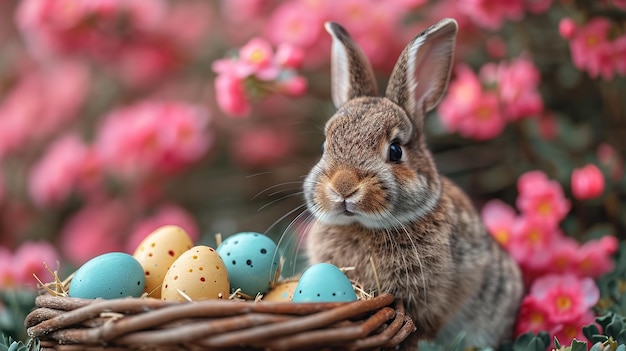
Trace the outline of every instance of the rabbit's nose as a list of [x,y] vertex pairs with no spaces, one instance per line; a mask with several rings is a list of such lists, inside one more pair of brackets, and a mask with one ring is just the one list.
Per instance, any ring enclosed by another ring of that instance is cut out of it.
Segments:
[[353,171],[345,169],[341,169],[334,174],[331,179],[330,184],[330,190],[341,198],[340,201],[344,201],[357,193],[359,189],[359,179],[356,173]]

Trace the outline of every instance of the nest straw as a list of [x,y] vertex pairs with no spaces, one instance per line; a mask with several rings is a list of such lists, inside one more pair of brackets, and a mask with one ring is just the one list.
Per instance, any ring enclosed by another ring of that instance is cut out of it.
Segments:
[[252,350],[260,349],[283,350],[324,349],[377,349],[396,346],[415,330],[412,320],[405,315],[402,303],[389,294],[382,294],[376,297],[347,303],[305,303],[208,300],[193,302],[173,302],[147,298],[131,298],[108,300],[88,300],[43,294],[36,299],[37,308],[25,320],[29,336],[41,339],[42,350],[70,351],[75,350]]

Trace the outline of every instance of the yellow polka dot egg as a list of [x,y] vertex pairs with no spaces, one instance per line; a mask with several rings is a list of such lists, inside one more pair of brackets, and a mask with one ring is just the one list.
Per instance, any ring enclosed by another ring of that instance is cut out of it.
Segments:
[[159,228],[148,235],[138,246],[133,255],[143,268],[145,277],[145,291],[149,297],[160,298],[161,294],[162,283],[167,272],[176,259],[183,253],[192,248],[193,242],[185,230],[175,225],[167,225]]
[[187,301],[190,299],[194,301],[209,299],[228,299],[230,284],[225,264],[215,250],[210,247],[201,245],[193,247],[179,256],[170,267],[164,278],[161,289],[161,299],[169,301]]

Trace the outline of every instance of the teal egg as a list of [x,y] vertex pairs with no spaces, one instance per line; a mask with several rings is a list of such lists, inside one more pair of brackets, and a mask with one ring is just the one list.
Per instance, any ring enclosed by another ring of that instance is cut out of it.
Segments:
[[132,256],[125,253],[117,252],[112,252],[95,257],[84,264],[75,272],[70,284],[69,291],[69,296],[72,297],[90,299],[98,298],[111,299],[127,297],[139,297],[144,293],[145,282],[144,271],[140,263]]
[[276,245],[273,240],[263,234],[252,232],[242,232],[230,236],[224,240],[216,250],[226,265],[232,290],[239,288],[248,295],[255,296],[259,293],[263,294],[268,291],[270,283],[273,279],[278,266],[278,255],[275,255],[276,251]]
[[319,263],[311,266],[303,273],[296,287],[292,300],[294,303],[299,302],[347,302],[356,301],[357,297],[350,281],[344,273],[337,267],[328,263]]

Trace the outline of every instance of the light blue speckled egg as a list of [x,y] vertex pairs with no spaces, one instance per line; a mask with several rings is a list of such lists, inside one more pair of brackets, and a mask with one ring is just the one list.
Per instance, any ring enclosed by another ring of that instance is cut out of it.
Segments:
[[299,281],[294,293],[292,302],[345,302],[356,301],[357,299],[353,286],[345,274],[337,267],[328,263],[319,263],[311,266],[304,272]]
[[264,294],[269,288],[269,286],[274,277],[278,264],[278,254],[275,258],[276,246],[273,240],[263,234],[252,232],[242,232],[230,236],[222,242],[220,246],[216,250],[226,265],[232,290],[239,288],[248,295],[255,296],[259,293]]
[[69,291],[69,296],[73,297],[90,299],[97,298],[111,299],[127,297],[140,297],[144,291],[145,283],[144,271],[140,263],[132,256],[128,254],[119,252],[112,252],[95,257],[84,264],[76,271],[71,281]]

